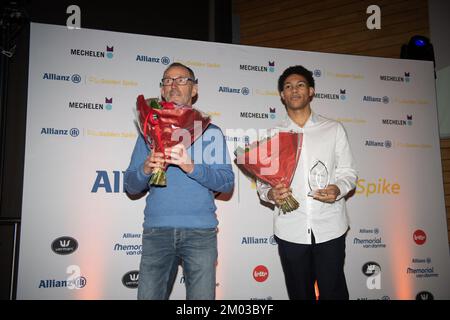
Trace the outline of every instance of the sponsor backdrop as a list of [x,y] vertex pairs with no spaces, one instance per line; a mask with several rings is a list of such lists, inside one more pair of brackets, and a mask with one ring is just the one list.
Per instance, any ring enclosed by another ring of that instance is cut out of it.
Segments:
[[[312,103],[313,110],[345,124],[357,163],[360,177],[355,194],[347,200],[351,228],[347,237],[346,271],[351,299],[450,299],[449,274],[450,270],[437,119],[433,65],[428,62],[318,53],[213,43],[91,30],[68,30],[64,27],[34,23],[31,27],[27,130],[21,242],[17,298],[22,299],[135,299],[140,256],[144,198],[129,199],[123,188],[123,177],[138,133],[134,122],[136,97],[140,94],[150,97],[159,96],[159,82],[163,71],[171,62],[181,62],[193,68],[199,80],[197,108],[211,115],[214,122],[223,129],[231,155],[238,143],[248,143],[255,130],[273,127],[286,114],[276,87],[278,76],[288,66],[300,64],[314,71],[317,95]],[[219,226],[219,257],[217,267],[217,299],[287,299],[285,285],[272,230],[273,210],[260,204],[253,181],[233,167],[237,178],[234,194],[217,199]],[[184,280],[180,268],[171,299],[185,299]]]

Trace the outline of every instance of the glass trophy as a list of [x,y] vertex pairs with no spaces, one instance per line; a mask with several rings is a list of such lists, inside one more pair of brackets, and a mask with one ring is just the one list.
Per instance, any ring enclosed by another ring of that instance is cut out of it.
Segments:
[[322,161],[318,160],[317,160],[314,165],[310,169],[308,178],[309,186],[311,191],[309,191],[308,196],[309,196],[313,197],[315,193],[318,189],[323,189],[327,187],[329,183],[329,175],[328,170],[326,166]]

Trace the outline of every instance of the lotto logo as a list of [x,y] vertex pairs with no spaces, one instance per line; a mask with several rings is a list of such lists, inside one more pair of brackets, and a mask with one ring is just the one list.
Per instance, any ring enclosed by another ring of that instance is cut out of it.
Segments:
[[422,230],[419,229],[414,232],[413,237],[414,242],[418,245],[423,245],[426,241],[426,233]]
[[253,269],[253,275],[254,279],[258,282],[262,282],[266,281],[269,275],[269,271],[268,270],[265,266],[261,265],[258,266]]

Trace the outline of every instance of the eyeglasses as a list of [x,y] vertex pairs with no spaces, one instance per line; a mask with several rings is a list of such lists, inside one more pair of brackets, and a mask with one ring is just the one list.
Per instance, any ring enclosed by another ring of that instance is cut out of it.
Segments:
[[180,77],[176,78],[163,78],[161,81],[161,86],[171,86],[173,83],[174,82],[178,85],[183,86],[187,84],[189,82],[187,81],[192,81],[193,83],[197,83],[197,81],[198,80],[187,77]]

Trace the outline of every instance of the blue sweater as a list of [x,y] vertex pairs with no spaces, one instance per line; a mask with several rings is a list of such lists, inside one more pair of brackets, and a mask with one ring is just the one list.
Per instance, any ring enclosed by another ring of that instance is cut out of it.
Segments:
[[125,190],[132,195],[149,190],[146,199],[146,206],[144,212],[144,228],[157,227],[196,228],[214,228],[219,224],[216,215],[216,207],[214,201],[214,192],[232,192],[234,185],[234,174],[232,170],[225,140],[221,131],[217,126],[210,124],[201,137],[197,139],[191,147],[187,150],[194,163],[194,171],[188,175],[176,165],[169,165],[166,172],[167,176],[167,187],[148,186],[148,182],[151,175],[144,175],[143,165],[150,151],[142,136],[138,136],[129,167],[125,173]]

